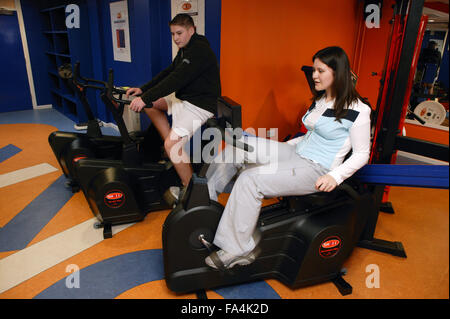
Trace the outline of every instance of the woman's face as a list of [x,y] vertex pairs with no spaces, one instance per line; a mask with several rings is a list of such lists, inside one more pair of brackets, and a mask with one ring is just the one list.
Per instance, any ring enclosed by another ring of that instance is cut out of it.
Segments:
[[334,70],[329,67],[320,60],[321,59],[316,58],[313,62],[313,71],[312,76],[314,83],[316,91],[321,91],[325,90],[328,96],[330,97],[333,81],[334,83]]

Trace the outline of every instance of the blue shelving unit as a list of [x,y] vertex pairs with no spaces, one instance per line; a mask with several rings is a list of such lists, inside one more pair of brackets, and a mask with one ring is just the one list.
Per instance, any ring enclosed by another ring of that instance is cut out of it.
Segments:
[[69,47],[69,34],[66,27],[65,22],[66,15],[65,10],[65,4],[47,8],[41,10],[41,15],[43,23],[43,28],[42,32],[46,41],[46,49],[45,54],[47,58],[48,66],[48,76],[50,79],[50,89],[52,100],[52,104],[54,108],[60,111],[75,121],[78,121],[78,117],[77,102],[75,93],[65,80],[58,76],[58,67],[66,63],[73,63]]
[[[73,88],[69,85],[68,80],[60,78],[58,74],[58,68],[62,65],[68,63],[73,66],[77,61],[81,62],[84,75],[90,76],[91,70],[91,63],[90,48],[83,39],[89,39],[87,24],[82,21],[84,27],[76,29],[68,29],[66,26],[66,10],[67,1],[54,1],[52,6],[45,7],[40,9],[41,29],[42,37],[45,39],[43,48],[47,66],[47,73],[52,104],[55,109],[61,112],[71,119],[76,122],[83,122],[87,120],[86,116]],[[82,10],[86,10],[85,1],[74,1]],[[96,108],[95,97],[91,95],[90,102],[95,114]],[[81,14],[82,18],[88,15]]]

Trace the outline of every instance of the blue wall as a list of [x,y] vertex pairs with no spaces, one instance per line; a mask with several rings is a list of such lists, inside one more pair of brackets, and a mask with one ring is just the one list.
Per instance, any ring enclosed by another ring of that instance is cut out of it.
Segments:
[[214,52],[215,52],[217,58],[220,64],[220,62],[221,26],[221,0],[205,0],[205,35],[208,39]]
[[[41,30],[45,29],[42,20],[41,9],[60,4],[74,3],[80,5],[81,13],[81,22],[80,29],[76,34],[74,43],[71,43],[71,50],[75,51],[73,55],[82,57],[89,62],[81,65],[82,76],[88,77],[107,81],[108,69],[114,69],[114,81],[116,86],[139,86],[145,83],[171,63],[171,38],[168,23],[171,17],[170,0],[128,0],[129,25],[130,29],[131,63],[127,62],[114,61],[113,55],[110,12],[109,7],[111,0],[94,0],[48,1],[22,0],[22,6],[30,51],[33,74],[35,78],[36,92],[38,105],[47,104],[52,104],[51,95],[49,91],[50,85],[47,72],[45,50],[43,42],[45,39]],[[205,7],[205,32],[219,60],[220,54],[220,28],[221,0],[206,0]],[[95,97],[90,96],[90,102],[97,117],[106,122],[113,122],[112,118],[97,93]],[[144,117],[143,122],[144,128],[149,122]]]
[[18,21],[16,12],[12,15],[0,15],[0,67],[1,73],[0,94],[0,112],[24,110],[33,108],[27,75],[23,50]]
[[45,22],[41,18],[40,11],[42,7],[39,1],[27,0],[21,0],[22,11],[27,38],[30,59],[35,89],[37,105],[51,104],[50,81],[47,71],[49,69],[48,60],[45,54],[48,39],[43,35],[42,31],[46,30]]

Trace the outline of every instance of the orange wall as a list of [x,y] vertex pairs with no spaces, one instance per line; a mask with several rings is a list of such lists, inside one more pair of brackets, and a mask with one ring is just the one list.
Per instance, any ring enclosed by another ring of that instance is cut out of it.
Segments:
[[406,136],[422,140],[428,141],[445,145],[449,145],[449,130],[441,130],[436,128],[428,127],[418,124],[420,125],[405,123],[404,126],[406,132]]
[[[297,132],[299,119],[310,105],[311,94],[304,74],[301,70],[302,65],[312,65],[311,59],[314,53],[327,46],[336,45],[341,46],[347,53],[352,64],[354,62],[356,41],[359,28],[358,19],[362,19],[361,1],[355,0],[338,1],[334,0],[309,1],[289,0],[275,1],[271,0],[226,0],[222,2],[221,51],[221,67],[222,93],[242,104],[243,128],[278,128],[278,140],[283,139],[286,135]],[[381,50],[381,64],[383,64],[385,51]],[[370,89],[377,91],[379,86]],[[370,102],[376,105],[376,100]]]

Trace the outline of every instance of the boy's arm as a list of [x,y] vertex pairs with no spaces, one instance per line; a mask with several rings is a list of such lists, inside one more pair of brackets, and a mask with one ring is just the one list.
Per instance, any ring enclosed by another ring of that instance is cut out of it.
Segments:
[[151,88],[156,85],[161,81],[174,70],[174,61],[173,63],[159,73],[148,82],[140,87],[140,88],[143,92],[144,93]]
[[157,99],[168,95],[182,88],[194,80],[208,68],[211,66],[211,63],[215,63],[207,49],[203,47],[203,50],[197,50],[188,56],[180,57],[182,60],[173,70],[160,81],[158,83],[142,94],[141,99],[147,104],[149,104]]

